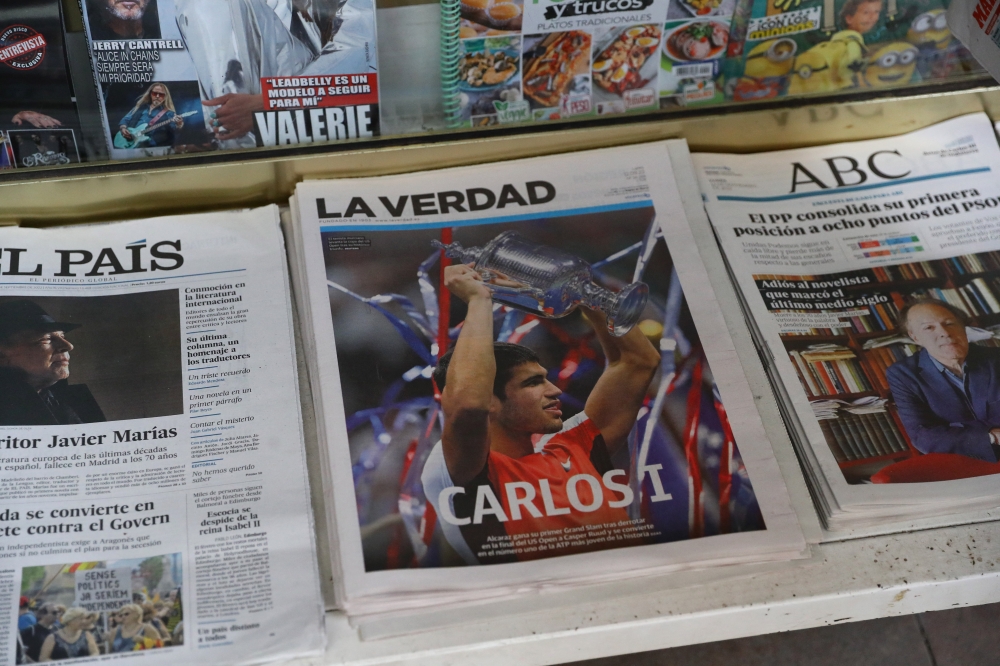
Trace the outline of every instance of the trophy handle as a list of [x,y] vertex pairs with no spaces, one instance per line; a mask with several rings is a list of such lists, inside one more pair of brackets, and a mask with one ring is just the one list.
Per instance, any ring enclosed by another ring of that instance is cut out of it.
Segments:
[[465,248],[457,241],[446,245],[435,239],[431,239],[431,243],[432,247],[443,251],[445,255],[451,259],[464,264],[471,264],[477,261],[483,250],[477,247]]

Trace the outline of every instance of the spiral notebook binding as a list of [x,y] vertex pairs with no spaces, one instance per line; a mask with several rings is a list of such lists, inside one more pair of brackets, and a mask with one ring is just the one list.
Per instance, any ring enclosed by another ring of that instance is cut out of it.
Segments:
[[441,72],[444,116],[448,127],[453,128],[461,125],[461,117],[459,83],[460,79],[459,72],[460,50],[460,0],[441,0]]

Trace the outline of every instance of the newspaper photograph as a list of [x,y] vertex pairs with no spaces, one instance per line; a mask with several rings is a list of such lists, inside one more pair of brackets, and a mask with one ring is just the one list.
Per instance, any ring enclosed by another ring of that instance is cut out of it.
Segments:
[[[334,488],[353,488],[353,497],[337,497],[342,553],[359,543],[363,561],[349,563],[375,581],[399,581],[412,588],[422,580],[450,586],[460,581],[488,581],[572,567],[558,561],[575,556],[633,557],[640,567],[788,550],[797,524],[781,515],[783,485],[763,459],[760,418],[744,410],[740,368],[720,359],[725,333],[708,325],[690,297],[709,298],[696,270],[670,250],[683,237],[683,209],[657,187],[671,176],[663,144],[640,148],[409,176],[299,185],[297,196],[320,366],[337,370],[323,387]],[[412,569],[477,568],[520,567],[498,577],[468,571],[417,577]]]
[[0,599],[0,659],[11,665],[87,658],[90,662],[134,656],[160,663],[227,663],[315,653],[323,647],[322,617],[303,452],[289,308],[277,207],[256,210],[43,230],[11,227],[0,231],[0,432]]
[[368,0],[224,0],[81,0],[111,159],[132,159],[146,156],[242,148],[304,144],[372,137],[379,133],[378,90],[374,2]]
[[[995,481],[977,478],[1000,472],[1000,413],[995,376],[1000,369],[1000,193],[996,180],[1000,154],[991,124],[985,114],[972,114],[898,137],[749,156],[701,154],[694,156],[712,222],[736,280],[827,479],[843,494],[848,484],[856,489],[843,497],[932,498],[943,492],[979,493]],[[949,486],[950,490],[928,490],[928,484]],[[931,483],[964,479],[963,485]]]

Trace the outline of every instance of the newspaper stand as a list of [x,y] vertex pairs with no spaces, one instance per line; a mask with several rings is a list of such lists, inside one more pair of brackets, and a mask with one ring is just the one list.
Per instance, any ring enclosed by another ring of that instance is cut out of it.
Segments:
[[[784,631],[1000,601],[1000,510],[982,513],[964,525],[950,525],[947,518],[913,522],[907,530],[886,534],[874,530],[832,534],[822,530],[793,450],[781,447],[775,451],[814,556],[808,560],[676,573],[605,584],[528,594],[511,601],[483,604],[410,618],[406,635],[385,623],[366,624],[362,633],[340,612],[327,613],[328,651],[324,657],[294,662],[304,664],[553,664]],[[908,96],[816,103],[788,100],[774,106],[657,115],[600,122],[530,126],[488,133],[412,137],[281,150],[186,156],[177,159],[10,172],[0,177],[0,221],[38,225],[75,223],[248,206],[287,200],[297,181],[307,178],[389,174],[677,137],[686,138],[693,151],[751,152],[895,135],[966,113],[983,111],[1000,120],[1000,89],[971,83],[960,90],[926,89]],[[311,465],[317,524],[325,524],[317,466]],[[318,539],[320,563],[330,578],[325,535]],[[695,183],[685,190],[688,205],[701,206]],[[308,394],[303,396],[307,433],[311,426]]]

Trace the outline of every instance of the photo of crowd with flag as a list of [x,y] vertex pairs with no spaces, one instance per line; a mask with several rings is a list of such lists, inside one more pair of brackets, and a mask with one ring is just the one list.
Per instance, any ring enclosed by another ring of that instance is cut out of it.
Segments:
[[[639,327],[661,351],[661,366],[630,435],[626,458],[613,461],[626,471],[635,499],[628,509],[630,518],[642,518],[661,532],[659,543],[719,534],[764,529],[763,520],[723,406],[686,306],[679,280],[671,265],[660,278],[647,271],[656,244],[668,255],[655,219],[638,241],[591,264],[598,281],[618,290],[628,283],[606,273],[608,265],[628,266],[634,281],[643,280],[651,285],[650,303],[660,316],[640,322]],[[438,276],[451,261],[442,251],[432,251],[414,274],[422,301],[418,304],[396,292],[364,297],[329,279],[330,293],[346,295],[388,321],[420,361],[387,386],[378,404],[348,413],[347,422],[353,457],[353,474],[367,570],[454,565],[442,548],[447,549],[433,507],[424,495],[420,471],[440,435],[443,420],[439,391],[432,381],[416,396],[406,388],[418,379],[429,380],[437,361],[456,341],[463,322],[455,320],[450,294]],[[544,319],[494,302],[496,341],[519,343],[558,349],[561,362],[549,369],[549,379],[563,390],[560,400],[566,408],[580,411],[605,360],[593,343],[593,331],[577,334],[558,320]],[[660,490],[648,473],[637,483],[637,470],[660,464]],[[454,229],[440,228],[440,243],[447,245],[453,241]],[[650,496],[669,492],[673,501],[652,503]],[[388,478],[384,469],[399,470],[395,478]],[[396,507],[385,498],[396,495]]]
[[[184,641],[184,616],[182,596],[183,578],[181,553],[168,555],[109,561],[88,561],[23,567],[22,571],[18,631],[19,649],[17,664],[45,660],[44,638],[70,623],[70,618],[79,618],[82,639],[93,642],[100,655],[156,649],[182,645]],[[139,632],[123,641],[121,628],[126,623],[120,611],[127,608],[138,612],[132,622],[140,626]],[[50,648],[50,661],[90,657],[85,648],[80,655],[63,654],[57,649]]]

